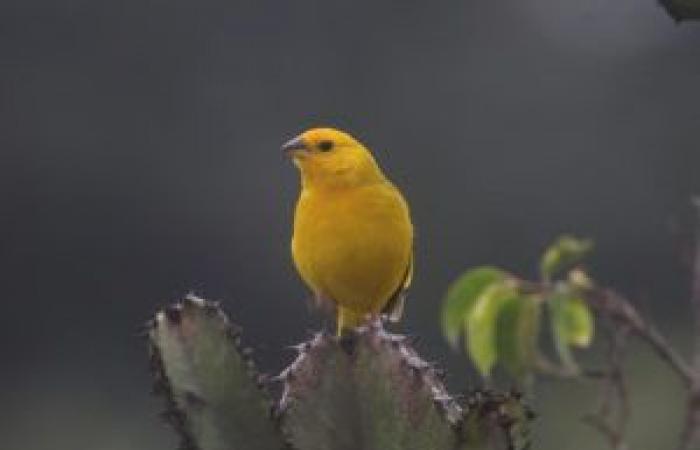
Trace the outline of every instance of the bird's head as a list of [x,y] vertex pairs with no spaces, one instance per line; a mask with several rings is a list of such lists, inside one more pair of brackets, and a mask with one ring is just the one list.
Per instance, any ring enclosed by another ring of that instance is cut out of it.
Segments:
[[316,187],[335,188],[350,187],[382,181],[384,177],[369,150],[347,133],[331,128],[315,128],[306,131],[282,145],[282,151],[290,157],[301,172],[303,186],[310,188]]

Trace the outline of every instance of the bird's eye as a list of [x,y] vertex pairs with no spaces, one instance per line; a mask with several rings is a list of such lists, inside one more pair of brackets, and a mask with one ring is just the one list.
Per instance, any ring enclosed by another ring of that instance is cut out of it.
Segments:
[[328,140],[324,140],[320,142],[319,141],[318,147],[320,151],[325,152],[329,151],[332,149],[334,145],[332,141]]

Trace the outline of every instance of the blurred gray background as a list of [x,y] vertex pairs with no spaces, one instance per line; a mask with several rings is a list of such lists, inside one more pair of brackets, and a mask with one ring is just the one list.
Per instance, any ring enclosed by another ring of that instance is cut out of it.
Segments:
[[[293,270],[288,250],[292,209],[298,186],[297,173],[279,152],[280,143],[307,127],[322,124],[345,128],[367,143],[410,201],[416,226],[417,272],[402,330],[421,336],[421,353],[448,366],[453,391],[478,383],[464,357],[449,350],[439,334],[439,303],[448,283],[469,265],[497,264],[530,276],[542,247],[564,230],[595,239],[598,247],[590,266],[597,278],[634,296],[641,308],[686,348],[688,279],[677,225],[691,194],[700,191],[700,24],[675,25],[652,0],[561,0],[430,2],[119,1],[1,0],[0,5],[0,277],[2,289],[0,446],[13,450],[163,450],[175,448],[176,440],[157,416],[161,403],[150,396],[145,345],[137,331],[156,308],[190,291],[222,301],[257,353],[262,369],[274,374],[293,357],[284,347],[302,340],[324,320],[307,309],[305,290]],[[682,400],[674,378],[641,347],[633,352],[629,366],[635,410],[632,442],[637,450],[668,448],[680,426]],[[599,436],[577,421],[595,403],[593,386],[545,381],[538,387],[538,448],[564,450],[605,448]]]

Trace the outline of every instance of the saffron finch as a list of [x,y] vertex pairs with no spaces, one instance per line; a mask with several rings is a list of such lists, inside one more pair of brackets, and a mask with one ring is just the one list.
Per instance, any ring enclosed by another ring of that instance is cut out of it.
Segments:
[[337,312],[338,335],[384,313],[393,321],[399,320],[403,310],[404,292],[411,282],[413,267],[413,229],[408,205],[399,190],[386,178],[369,150],[347,133],[332,128],[316,128],[307,131],[283,145],[283,150],[293,161],[301,174],[301,190],[295,209],[293,235],[291,247],[294,263],[302,279],[313,292],[319,303],[331,302]]

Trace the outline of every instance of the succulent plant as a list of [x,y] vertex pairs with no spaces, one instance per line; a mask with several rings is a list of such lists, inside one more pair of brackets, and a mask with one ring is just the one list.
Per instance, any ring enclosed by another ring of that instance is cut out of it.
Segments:
[[[277,377],[269,378],[257,374],[249,351],[241,347],[239,328],[231,323],[216,303],[190,296],[158,313],[149,326],[149,342],[156,392],[164,397],[166,405],[165,417],[180,435],[183,449],[194,450],[413,450],[521,449],[528,447],[527,426],[532,414],[517,395],[475,390],[460,402],[449,395],[442,381],[441,371],[420,357],[406,337],[388,333],[377,323],[358,329],[356,333],[338,338],[321,332],[299,345],[297,358]],[[272,400],[266,385],[281,382],[284,390],[279,401]]]

